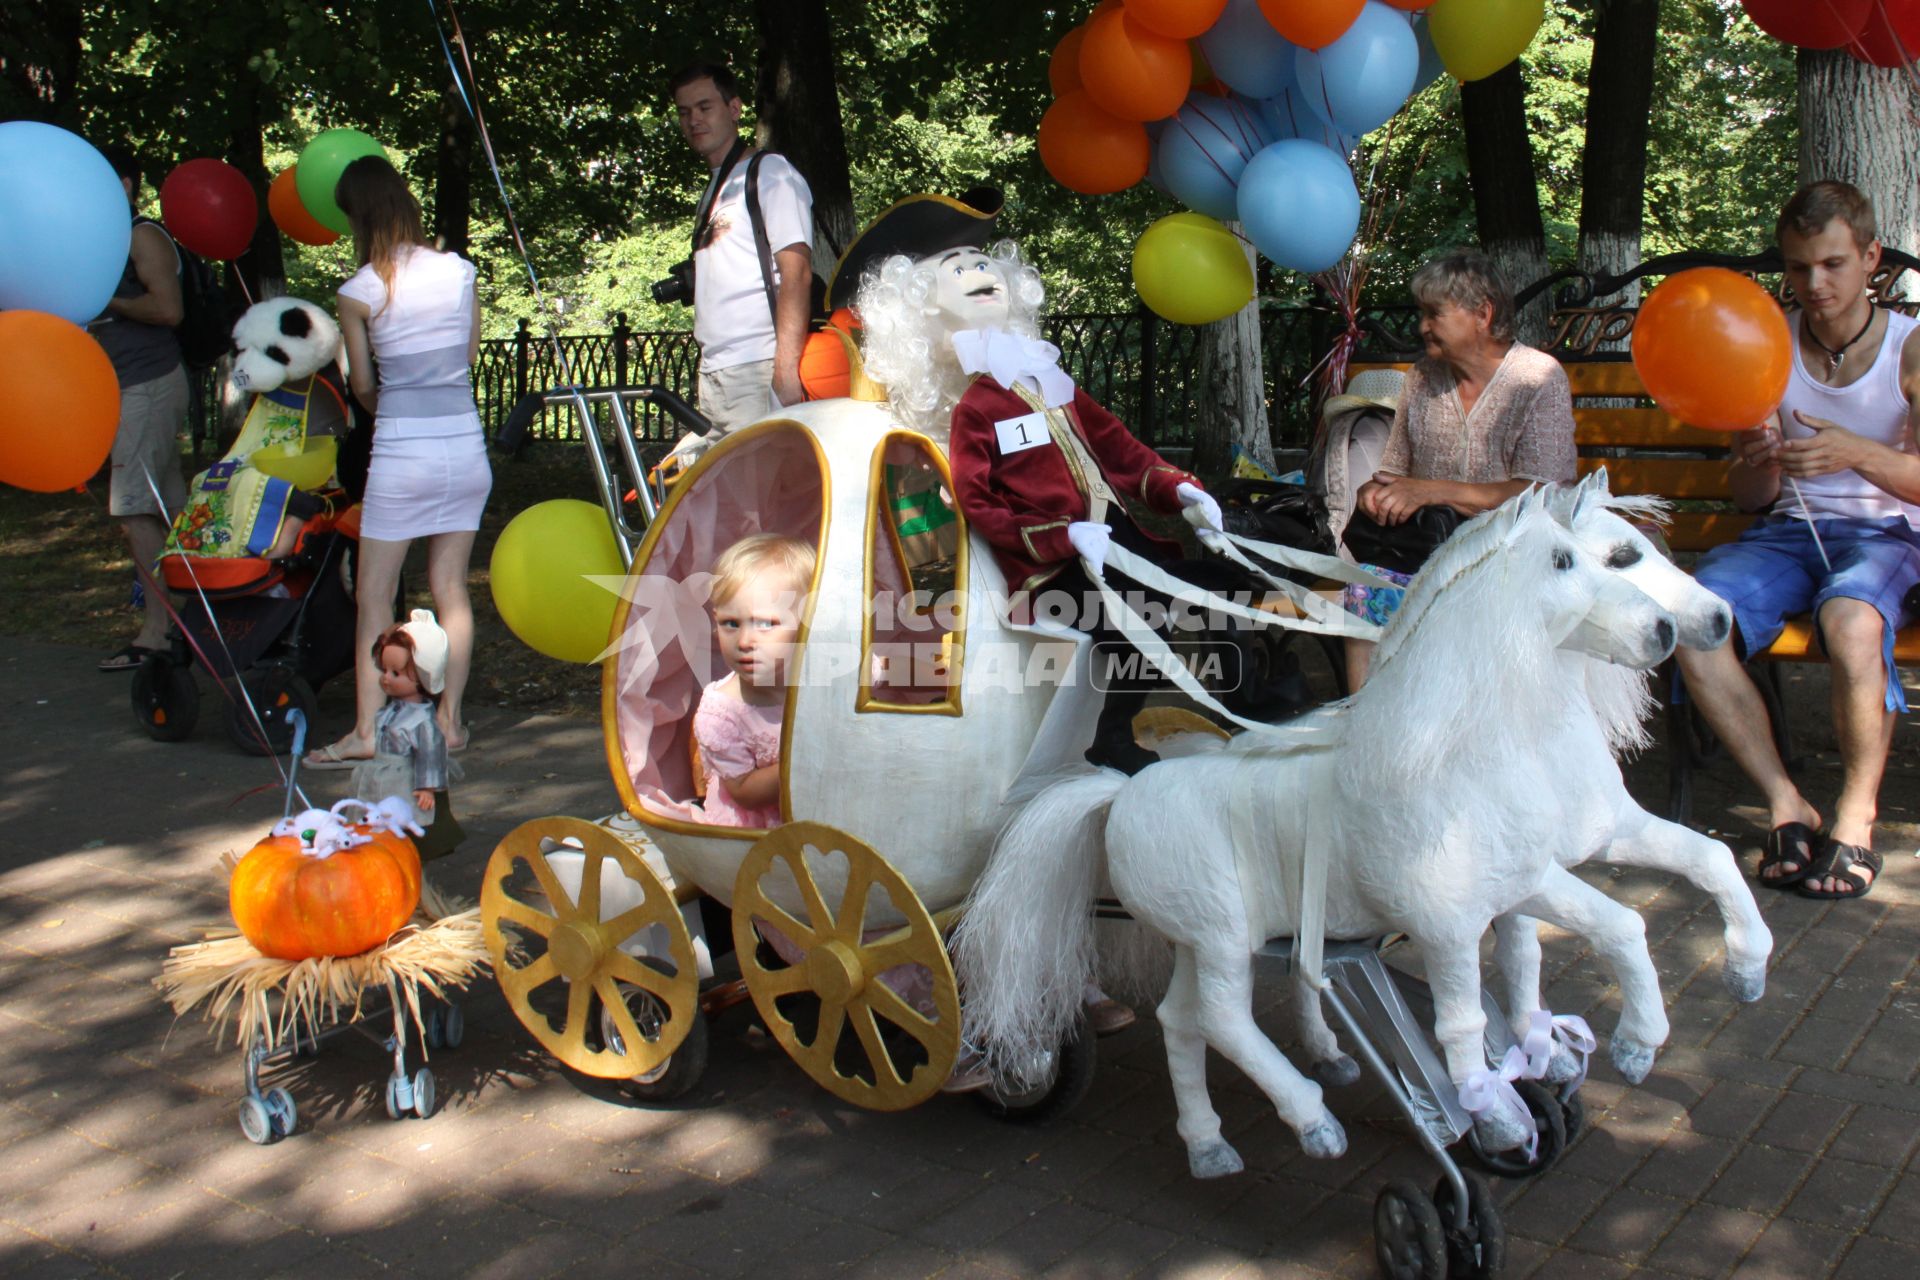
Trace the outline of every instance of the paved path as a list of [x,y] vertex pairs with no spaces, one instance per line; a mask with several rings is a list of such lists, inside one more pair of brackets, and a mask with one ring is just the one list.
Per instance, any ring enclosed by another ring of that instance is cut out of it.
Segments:
[[[175,1024],[148,984],[168,948],[226,915],[218,855],[245,849],[278,811],[270,768],[225,744],[211,694],[194,740],[174,747],[149,742],[128,723],[125,678],[96,675],[88,652],[12,640],[0,672],[0,1277],[30,1277],[686,1276],[1369,1275],[1371,1197],[1388,1176],[1435,1177],[1382,1099],[1360,1088],[1335,1097],[1353,1140],[1344,1160],[1309,1162],[1238,1073],[1215,1063],[1217,1098],[1249,1173],[1204,1185],[1188,1178],[1153,1022],[1101,1044],[1102,1066],[1089,1102],[1054,1127],[1035,1131],[991,1122],[965,1099],[939,1099],[904,1115],[863,1114],[816,1090],[738,1010],[716,1024],[710,1074],[684,1105],[648,1110],[545,1060],[489,985],[470,1000],[466,1045],[434,1059],[444,1111],[428,1121],[389,1122],[378,1096],[386,1066],[373,1046],[348,1040],[283,1075],[301,1107],[300,1133],[268,1149],[248,1145],[236,1127],[238,1055],[214,1048],[197,1020]],[[1920,833],[1920,733],[1908,721],[1888,784],[1890,875],[1866,903],[1829,905],[1763,893],[1778,945],[1767,997],[1738,1010],[1720,990],[1718,921],[1696,893],[1653,875],[1592,875],[1646,913],[1675,1034],[1647,1084],[1630,1090],[1602,1063],[1584,1092],[1591,1127],[1547,1177],[1501,1189],[1511,1243],[1509,1277],[1920,1275],[1920,1089],[1920,1000],[1908,986],[1920,940],[1912,850]],[[457,800],[472,841],[433,876],[469,893],[496,838],[520,820],[553,812],[593,816],[614,808],[597,724],[475,709],[476,741]],[[1592,958],[1562,939],[1549,943],[1550,1003],[1610,1028],[1616,996]],[[1725,769],[1701,785],[1702,817],[1750,844],[1760,818]],[[1810,745],[1822,746],[1823,675],[1794,677]],[[1262,1023],[1284,1039],[1288,1022],[1277,985],[1261,987]],[[1636,783],[1660,795],[1658,752],[1636,767]],[[1831,791],[1831,755],[1810,762],[1817,790]]]

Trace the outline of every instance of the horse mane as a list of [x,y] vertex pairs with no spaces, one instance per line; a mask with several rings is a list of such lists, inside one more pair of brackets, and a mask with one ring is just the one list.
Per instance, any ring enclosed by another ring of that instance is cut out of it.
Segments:
[[[1580,665],[1589,701],[1612,753],[1617,758],[1643,750],[1652,743],[1647,721],[1656,704],[1648,673],[1585,654],[1573,659]],[[1671,510],[1668,501],[1653,495],[1612,495],[1606,468],[1600,467],[1575,485],[1551,487],[1543,495],[1548,511],[1564,526],[1570,528],[1591,503],[1621,518],[1664,522]]]
[[[1347,721],[1347,748],[1362,778],[1394,775],[1418,778],[1435,777],[1469,745],[1478,754],[1525,753],[1539,718],[1557,713],[1565,698],[1554,643],[1538,610],[1516,606],[1543,593],[1551,562],[1543,544],[1558,533],[1559,525],[1525,496],[1472,519],[1441,547],[1410,584],[1406,600],[1387,628],[1366,687],[1353,699]],[[1501,715],[1487,715],[1488,707],[1501,707]]]

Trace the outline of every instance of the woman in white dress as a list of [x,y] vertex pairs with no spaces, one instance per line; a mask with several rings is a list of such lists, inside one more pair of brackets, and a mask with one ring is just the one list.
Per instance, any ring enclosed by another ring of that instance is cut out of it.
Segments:
[[416,538],[427,538],[427,575],[434,606],[449,643],[444,692],[436,715],[450,751],[464,748],[468,732],[461,719],[461,699],[470,670],[473,627],[467,580],[471,552],[492,479],[469,373],[480,339],[480,317],[472,263],[428,246],[419,205],[397,170],[382,156],[368,156],[346,166],[334,195],[350,222],[361,269],[338,290],[338,310],[355,396],[376,415],[373,449],[363,503],[357,579],[356,722],[350,734],[306,757],[309,769],[346,768],[373,755],[375,718],[385,700],[371,656],[373,642],[394,620],[394,596],[409,543]]

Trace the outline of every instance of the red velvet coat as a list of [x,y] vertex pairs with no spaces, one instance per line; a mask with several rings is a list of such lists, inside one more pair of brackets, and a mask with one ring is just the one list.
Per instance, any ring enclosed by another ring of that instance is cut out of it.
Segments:
[[[1002,454],[994,423],[1035,412],[1028,402],[984,375],[976,379],[953,411],[948,449],[957,505],[965,517],[991,544],[1011,590],[1031,590],[1056,576],[1077,557],[1066,535],[1068,524],[1089,519],[1090,502],[1064,452],[1054,443]],[[1181,510],[1176,490],[1180,483],[1198,483],[1192,475],[1171,466],[1129,432],[1119,420],[1077,388],[1065,415],[1125,510],[1137,504],[1165,514]],[[1178,544],[1154,537],[1173,553]]]

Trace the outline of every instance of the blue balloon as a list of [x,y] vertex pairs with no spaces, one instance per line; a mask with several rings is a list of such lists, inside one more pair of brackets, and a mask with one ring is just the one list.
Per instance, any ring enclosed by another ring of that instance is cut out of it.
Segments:
[[1329,124],[1304,101],[1297,85],[1256,105],[1265,134],[1272,141],[1300,138],[1318,143],[1343,155],[1350,154],[1358,141],[1355,136],[1341,132]]
[[1229,87],[1255,100],[1276,95],[1293,82],[1294,45],[1275,30],[1261,11],[1256,0],[1231,0],[1214,26],[1197,38],[1201,50],[1215,76]]
[[1188,208],[1225,222],[1237,218],[1237,188],[1240,174],[1251,157],[1269,143],[1252,104],[1245,100],[1194,93],[1174,116],[1164,122],[1153,161],[1168,191]]
[[1401,109],[1414,87],[1419,64],[1419,44],[1404,14],[1377,0],[1368,0],[1350,28],[1331,44],[1320,50],[1299,49],[1296,54],[1297,89],[1302,100],[1337,129],[1350,134],[1364,134],[1383,124]]
[[1239,184],[1238,213],[1249,239],[1259,251],[1280,266],[1305,273],[1325,270],[1335,265],[1350,247],[1359,227],[1361,201],[1346,159],[1328,147],[1302,139],[1285,139],[1259,152],[1243,170]]
[[29,309],[49,313],[82,326],[100,314],[113,294],[128,261],[133,216],[121,183],[108,161],[90,144],[71,132],[38,122],[16,121],[0,124],[0,310]]
[[1444,65],[1433,43],[1430,30],[1425,18],[1425,13],[1411,15],[1410,25],[1415,35],[1419,50],[1419,64],[1412,93],[1418,94],[1446,72]]

